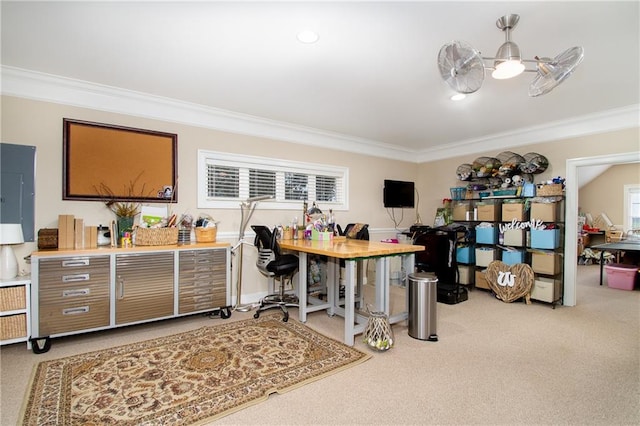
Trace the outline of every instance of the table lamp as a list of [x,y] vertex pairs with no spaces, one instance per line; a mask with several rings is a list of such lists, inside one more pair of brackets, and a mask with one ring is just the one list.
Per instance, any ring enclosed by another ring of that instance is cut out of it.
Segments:
[[24,243],[22,228],[22,224],[10,224],[2,223],[0,226],[0,243],[2,247],[0,255],[0,279],[10,279],[15,278],[18,274],[18,262],[11,246],[13,244],[20,244]]

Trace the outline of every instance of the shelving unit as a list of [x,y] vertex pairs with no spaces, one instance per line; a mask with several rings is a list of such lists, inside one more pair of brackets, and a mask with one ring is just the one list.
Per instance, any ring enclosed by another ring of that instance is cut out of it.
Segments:
[[[491,290],[482,272],[493,260],[500,260],[510,265],[525,263],[531,266],[535,274],[535,282],[531,295],[531,299],[549,303],[554,306],[562,301],[563,282],[562,259],[564,252],[564,198],[560,196],[523,198],[499,196],[454,201],[452,217],[454,222],[463,224],[469,228],[471,235],[465,243],[458,245],[456,252],[461,284],[472,285],[476,288]],[[543,227],[552,229],[539,229]]]
[[29,350],[31,347],[29,340],[30,332],[30,294],[31,280],[29,276],[24,276],[6,280],[0,280],[0,345],[4,345],[22,342],[26,342]]

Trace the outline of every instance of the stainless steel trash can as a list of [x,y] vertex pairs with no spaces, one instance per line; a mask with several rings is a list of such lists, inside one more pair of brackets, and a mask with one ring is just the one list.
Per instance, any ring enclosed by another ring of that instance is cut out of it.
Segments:
[[433,341],[438,341],[437,330],[437,284],[438,280],[431,274],[422,272],[418,273],[410,274],[408,278],[408,333],[411,337],[422,340]]

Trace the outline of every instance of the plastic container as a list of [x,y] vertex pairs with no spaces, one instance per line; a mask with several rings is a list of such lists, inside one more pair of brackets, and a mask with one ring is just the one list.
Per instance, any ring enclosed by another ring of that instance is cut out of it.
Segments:
[[450,187],[451,196],[452,200],[463,200],[465,197],[466,192],[467,188],[465,187],[452,187],[451,189]]
[[636,279],[638,275],[638,267],[634,265],[620,264],[613,264],[611,265],[605,265],[604,267],[606,271],[607,279],[607,286],[611,288],[626,290],[633,290],[634,288]]

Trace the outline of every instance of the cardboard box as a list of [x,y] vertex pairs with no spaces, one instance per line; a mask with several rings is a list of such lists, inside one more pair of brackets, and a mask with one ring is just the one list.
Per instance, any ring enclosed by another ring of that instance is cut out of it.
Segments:
[[466,245],[464,246],[458,246],[456,249],[456,259],[458,263],[471,264],[475,262],[475,250],[473,245]]
[[525,221],[524,203],[502,203],[502,216],[501,220],[504,222],[510,222],[514,219],[518,221]]
[[488,227],[475,227],[476,233],[476,243],[483,244],[496,244],[496,228],[492,226]]
[[470,211],[470,204],[465,202],[461,203],[459,202],[454,204],[452,217],[454,221],[465,221],[469,220],[468,214],[466,213]]
[[525,234],[524,230],[520,229],[509,229],[504,232],[503,239],[503,245],[520,247],[524,246],[525,240]]
[[475,274],[475,286],[476,288],[480,288],[490,290],[490,287],[487,280],[486,279],[484,271],[476,271]]
[[557,209],[557,203],[553,202],[554,203],[531,203],[530,216],[530,220],[540,220],[544,222],[555,222],[557,217],[556,213]]
[[521,263],[524,263],[525,252],[521,250],[511,251],[502,250],[502,262],[508,265],[513,265]]
[[487,267],[491,262],[495,260],[495,249],[487,247],[477,247],[475,250],[476,266]]
[[531,299],[552,303],[560,300],[561,294],[561,286],[559,280],[555,280],[551,278],[541,277],[536,277],[534,283],[531,293]]
[[559,255],[555,253],[533,252],[531,259],[531,266],[534,272],[536,273],[552,275],[558,274],[561,270],[561,264]]
[[499,217],[498,216],[498,206],[493,203],[477,203],[477,221],[498,221]]
[[531,237],[530,246],[531,248],[550,249],[554,249],[559,247],[560,239],[560,234],[559,229],[531,229]]
[[458,265],[459,277],[459,283],[463,285],[468,285],[473,283],[474,271],[475,268],[471,265]]
[[73,249],[74,247],[75,232],[74,227],[74,215],[59,215],[58,224],[58,248],[63,249]]

